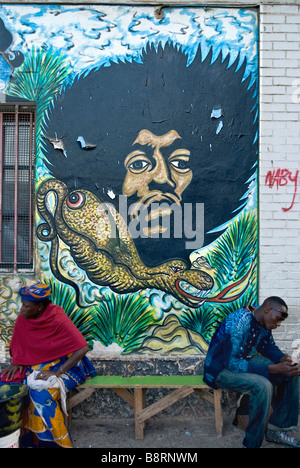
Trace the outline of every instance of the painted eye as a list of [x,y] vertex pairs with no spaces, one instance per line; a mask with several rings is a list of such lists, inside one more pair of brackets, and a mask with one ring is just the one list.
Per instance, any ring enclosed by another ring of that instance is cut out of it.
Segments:
[[184,160],[179,159],[177,160],[173,160],[171,163],[174,167],[180,170],[184,170],[189,168],[188,166],[188,162]]
[[171,168],[180,174],[185,174],[191,171],[189,164],[190,158],[190,151],[186,149],[182,148],[184,149],[179,149],[175,151],[170,155],[169,160],[169,164],[173,167]]
[[138,174],[143,172],[150,167],[151,167],[151,165],[149,161],[144,159],[135,158],[127,167],[132,173]]
[[79,192],[72,192],[68,197],[66,201],[69,208],[72,209],[78,209],[82,207],[84,205],[85,201],[85,196],[83,193]]

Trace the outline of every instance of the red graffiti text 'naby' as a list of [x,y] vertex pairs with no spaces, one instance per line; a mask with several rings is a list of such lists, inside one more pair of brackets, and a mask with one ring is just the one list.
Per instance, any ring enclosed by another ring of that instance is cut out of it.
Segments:
[[299,171],[298,169],[293,176],[292,172],[287,169],[278,169],[276,170],[270,170],[267,174],[265,180],[265,184],[272,188],[276,184],[277,188],[288,185],[290,183],[294,184],[294,190],[293,197],[291,205],[287,208],[281,208],[285,212],[291,210],[294,204],[297,191]]

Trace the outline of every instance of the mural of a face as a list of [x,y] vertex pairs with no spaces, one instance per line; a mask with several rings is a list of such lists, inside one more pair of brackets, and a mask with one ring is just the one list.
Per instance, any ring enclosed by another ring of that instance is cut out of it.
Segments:
[[[157,206],[148,213],[148,208],[152,203],[166,201],[171,204],[176,202],[179,206],[182,199],[182,194],[192,180],[192,172],[189,166],[190,151],[182,146],[181,137],[174,129],[165,134],[160,136],[155,134],[145,129],[140,131],[138,136],[133,144],[133,150],[126,158],[124,164],[127,171],[123,186],[123,194],[130,198],[132,195],[137,194],[138,200],[130,216],[137,216],[142,208],[146,209],[149,220],[155,218],[166,215],[170,215],[171,211],[167,208],[161,209]],[[159,224],[153,228],[144,228],[143,233],[147,236],[153,234],[165,232],[166,228]]]
[[[221,55],[213,61],[210,53],[203,60],[200,48],[191,63],[187,66],[187,55],[174,44],[156,47],[147,47],[139,61],[112,63],[77,79],[55,101],[46,123],[44,143],[46,162],[51,175],[65,183],[69,190],[85,189],[96,194],[101,201],[111,203],[119,210],[119,195],[125,196],[128,204],[127,223],[139,218],[149,223],[141,223],[139,235],[133,236],[138,253],[146,265],[153,266],[172,258],[180,258],[188,261],[191,251],[186,246],[189,237],[183,228],[181,237],[173,234],[177,224],[171,207],[192,207],[191,221],[187,223],[193,233],[202,230],[204,234],[203,241],[197,248],[207,245],[216,239],[225,228],[215,230],[230,220],[242,209],[246,202],[247,182],[253,175],[257,158],[257,143],[255,139],[257,128],[254,87],[250,86],[251,76],[244,77],[246,63],[240,64],[238,59],[229,66],[229,57],[224,60]],[[198,204],[204,205],[204,215],[201,227],[195,215]],[[164,236],[163,220],[170,216],[170,229],[168,237]],[[58,139],[65,149],[56,149],[49,139]],[[164,202],[163,211],[149,205]]]
[[[2,4],[0,8],[0,69],[7,100],[29,99],[36,102],[36,222],[38,271],[53,284],[56,298],[78,318],[86,333],[98,339],[102,345],[119,344],[119,351],[166,354],[196,354],[204,352],[218,322],[240,304],[257,303],[257,243],[256,166],[258,155],[258,115],[255,77],[258,73],[258,21],[256,9],[186,7],[166,8],[159,20],[154,7],[125,6],[15,5]],[[7,309],[19,288],[11,288],[2,281]],[[204,234],[196,248],[189,242],[199,229]],[[204,215],[199,224],[194,216],[199,205],[204,206]],[[192,208],[192,217],[184,226],[186,208]],[[14,43],[22,47],[22,54],[16,55]],[[119,208],[127,203],[122,214]]]

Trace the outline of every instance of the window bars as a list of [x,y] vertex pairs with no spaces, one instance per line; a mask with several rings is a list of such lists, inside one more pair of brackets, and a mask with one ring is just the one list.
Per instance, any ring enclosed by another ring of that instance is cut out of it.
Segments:
[[21,269],[32,269],[33,265],[33,209],[34,175],[35,127],[35,110],[33,106],[19,105],[0,105],[0,112],[0,229],[0,270],[17,271]]

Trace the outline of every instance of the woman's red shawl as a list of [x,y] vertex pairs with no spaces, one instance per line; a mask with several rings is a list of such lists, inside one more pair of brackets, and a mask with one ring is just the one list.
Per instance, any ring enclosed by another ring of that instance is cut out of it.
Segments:
[[56,359],[87,346],[86,340],[60,306],[55,305],[51,303],[47,307],[41,317],[34,319],[26,319],[20,314],[16,320],[13,334],[10,346],[10,353],[12,357],[12,364],[25,365],[36,365]]

